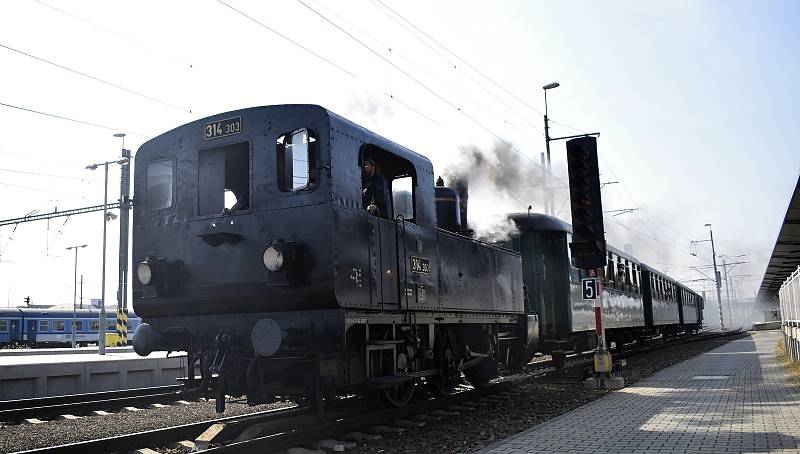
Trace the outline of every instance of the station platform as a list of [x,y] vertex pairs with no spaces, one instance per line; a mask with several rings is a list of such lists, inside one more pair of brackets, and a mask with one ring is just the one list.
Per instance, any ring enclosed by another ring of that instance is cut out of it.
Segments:
[[787,380],[781,364],[774,358],[774,351],[781,337],[780,331],[760,331],[663,370],[634,385],[612,393],[589,404],[480,450],[480,454],[563,453],[720,453],[747,452],[764,453],[800,453],[800,393]]
[[36,353],[27,355],[23,354],[0,355],[0,400],[8,400],[129,389],[176,384],[176,379],[185,375],[185,354],[173,352],[168,358],[165,352],[155,352],[147,357],[141,357],[124,347],[119,349],[107,349],[106,354],[102,356],[91,350],[72,352],[67,348],[43,354],[41,350],[29,350]]

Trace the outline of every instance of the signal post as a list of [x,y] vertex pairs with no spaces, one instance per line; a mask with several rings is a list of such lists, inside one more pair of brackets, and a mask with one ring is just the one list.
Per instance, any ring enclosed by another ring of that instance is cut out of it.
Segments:
[[594,356],[594,377],[587,380],[586,385],[594,389],[606,388],[615,389],[624,387],[624,378],[611,376],[613,360],[607,349],[602,321],[603,317],[602,304],[602,288],[596,274],[596,269],[605,267],[607,258],[599,175],[596,137],[585,136],[566,141],[573,231],[573,241],[569,244],[575,267],[585,270],[588,277],[582,280],[583,299],[593,301],[598,346]]

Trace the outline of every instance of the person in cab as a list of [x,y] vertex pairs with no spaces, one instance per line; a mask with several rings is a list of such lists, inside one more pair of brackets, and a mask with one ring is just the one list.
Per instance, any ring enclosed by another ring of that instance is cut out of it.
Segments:
[[387,200],[388,189],[386,180],[381,174],[378,166],[374,159],[370,158],[365,158],[363,162],[362,188],[362,201],[363,207],[373,215],[386,219],[389,219],[389,214]]

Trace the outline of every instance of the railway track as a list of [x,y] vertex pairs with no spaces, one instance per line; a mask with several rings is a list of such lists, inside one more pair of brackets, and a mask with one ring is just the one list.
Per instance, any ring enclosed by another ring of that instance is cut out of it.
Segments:
[[[411,429],[426,421],[472,411],[481,405],[481,400],[513,399],[515,387],[525,387],[543,375],[555,370],[550,359],[541,358],[529,365],[524,373],[500,379],[482,389],[464,389],[448,396],[416,401],[402,408],[374,409],[374,402],[359,400],[353,405],[345,405],[320,415],[308,408],[292,407],[245,415],[220,418],[173,427],[35,450],[30,452],[76,453],[125,451],[147,447],[155,449],[172,447],[181,442],[186,447],[214,452],[276,452],[314,440],[333,438],[343,439],[347,433],[354,439],[365,435],[353,435],[361,430],[369,433],[394,432]],[[640,349],[618,352],[615,357],[630,357],[668,347],[735,335],[743,335],[738,331],[721,333],[709,333],[687,338],[680,338],[652,344]],[[591,363],[591,353],[567,357],[566,368]]]
[[110,410],[127,407],[136,407],[159,403],[164,404],[176,401],[182,398],[178,392],[180,388],[180,385],[164,386],[92,393],[4,401],[0,401],[0,421],[7,422],[21,421],[32,418],[41,419],[64,415],[79,415],[98,410]]

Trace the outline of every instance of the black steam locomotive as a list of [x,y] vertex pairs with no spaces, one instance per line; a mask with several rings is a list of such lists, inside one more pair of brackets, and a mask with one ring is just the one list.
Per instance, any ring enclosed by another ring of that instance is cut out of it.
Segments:
[[[580,276],[568,258],[569,226],[544,215],[511,215],[521,232],[506,244],[492,245],[473,239],[467,226],[467,185],[435,186],[432,165],[427,158],[381,137],[317,105],[288,105],[251,108],[217,115],[178,127],[145,143],[136,154],[133,259],[139,264],[133,288],[135,309],[145,322],[134,333],[134,349],[142,356],[156,350],[188,351],[187,389],[204,393],[216,390],[218,411],[224,410],[224,395],[245,395],[251,405],[285,398],[320,403],[342,394],[373,390],[393,405],[405,405],[419,383],[442,395],[451,392],[463,375],[476,387],[486,383],[502,368],[518,369],[537,351],[581,350],[593,346],[585,305],[576,293]],[[697,295],[629,257],[611,250],[604,286],[611,325],[610,337],[620,344],[640,336],[694,331],[701,325],[702,302]],[[374,162],[386,184],[387,206],[381,213],[366,209],[363,197],[362,163]]]

